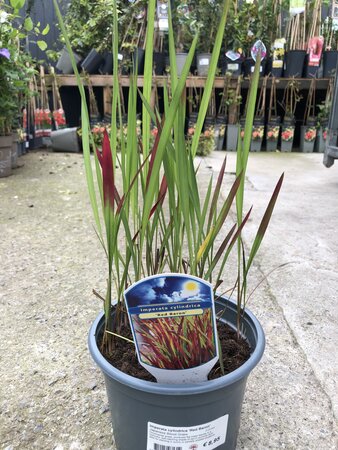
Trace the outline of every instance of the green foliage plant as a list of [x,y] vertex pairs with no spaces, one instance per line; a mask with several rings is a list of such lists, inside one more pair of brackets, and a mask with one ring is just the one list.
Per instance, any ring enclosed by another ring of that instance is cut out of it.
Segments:
[[[29,88],[29,81],[35,72],[32,58],[25,50],[22,45],[22,41],[28,38],[32,33],[36,35],[48,33],[49,27],[47,27],[41,32],[38,27],[34,25],[30,17],[26,17],[23,22],[19,20],[19,13],[25,4],[25,0],[12,0],[8,3],[2,0],[0,0],[0,109],[0,135],[7,135],[11,134],[13,128],[17,128],[18,124],[20,111],[26,101],[32,94]],[[46,47],[44,40],[38,40],[38,45],[42,48]]]
[[[171,67],[170,85],[164,85],[164,115],[152,109],[146,96],[137,90],[136,76],[131,75],[128,103],[128,133],[126,137],[120,135],[121,153],[117,154],[117,136],[116,119],[121,111],[118,75],[114,74],[111,135],[105,134],[101,151],[95,147],[91,133],[84,88],[73,57],[73,67],[77,77],[82,101],[82,135],[85,167],[90,199],[94,215],[97,235],[107,257],[107,289],[104,301],[105,325],[103,348],[112,348],[123,331],[122,325],[127,322],[123,297],[123,292],[128,286],[146,276],[165,272],[186,273],[200,277],[213,283],[215,290],[219,288],[226,275],[226,263],[233,247],[241,248],[241,232],[252,211],[244,211],[244,185],[251,135],[259,73],[258,61],[250,90],[244,141],[237,154],[237,176],[226,198],[222,197],[221,192],[226,164],[225,159],[215,184],[211,176],[206,193],[202,193],[195,156],[213,86],[217,64],[226,23],[229,1],[225,0],[223,4],[209,72],[191,145],[187,147],[185,140],[185,126],[186,102],[183,93],[186,87],[186,80],[199,38],[198,33],[194,38],[181,77],[177,77],[174,34],[169,13],[169,51]],[[238,324],[240,324],[241,306],[245,304],[247,275],[267,228],[281,186],[282,178],[278,183],[259,227],[247,260],[239,253],[239,273],[237,283],[240,299]],[[153,122],[158,130],[154,140],[148,139],[146,133],[139,140],[137,133],[137,94],[141,96],[144,108],[142,124]],[[60,13],[57,0],[53,0],[67,47],[71,53],[71,46]],[[145,63],[150,65],[152,52],[152,34],[151,30],[147,34]],[[156,0],[149,0],[148,5],[148,27],[153,28],[153,13]],[[114,37],[118,36],[118,13],[114,4]],[[119,44],[118,39],[113,40],[113,55],[116,63]],[[236,201],[237,220],[232,221],[229,212]],[[151,84],[152,75],[150,71],[145,82]],[[94,162],[90,157],[90,148],[94,147]],[[122,188],[118,188],[117,177],[121,180]],[[113,288],[117,304],[113,306]],[[94,178],[99,188],[96,192]],[[147,115],[151,120],[145,121]]]

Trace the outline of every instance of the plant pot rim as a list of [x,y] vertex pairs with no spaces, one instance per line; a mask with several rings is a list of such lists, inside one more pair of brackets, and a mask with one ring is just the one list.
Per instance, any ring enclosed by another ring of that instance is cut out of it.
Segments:
[[[263,355],[265,344],[265,337],[264,332],[257,318],[246,307],[244,315],[245,319],[252,328],[256,338],[256,346],[249,359],[241,366],[232,372],[214,380],[210,380],[196,384],[162,384],[148,381],[133,377],[124,373],[116,368],[105,359],[97,347],[96,338],[96,332],[102,325],[104,318],[104,312],[101,312],[94,321],[90,329],[88,339],[88,344],[89,350],[95,362],[105,374],[120,383],[128,386],[134,389],[154,394],[170,395],[194,395],[213,391],[233,384],[241,379],[246,378],[258,363]],[[237,303],[227,298],[224,298],[227,304],[227,308],[237,311]],[[219,304],[223,304],[216,300]]]

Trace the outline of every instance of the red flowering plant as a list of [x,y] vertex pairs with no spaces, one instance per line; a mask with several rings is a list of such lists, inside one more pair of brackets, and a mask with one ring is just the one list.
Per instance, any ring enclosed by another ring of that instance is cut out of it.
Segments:
[[304,138],[306,142],[312,142],[316,139],[317,131],[315,126],[307,126],[304,133]]
[[280,127],[278,126],[268,126],[267,130],[266,139],[270,141],[274,141],[278,140],[280,129]]
[[65,128],[66,126],[66,119],[64,110],[61,108],[58,109],[53,111],[53,117],[55,125],[55,128],[58,129]]
[[294,137],[294,127],[285,127],[282,132],[281,135],[282,140],[286,142],[287,142],[291,141]]

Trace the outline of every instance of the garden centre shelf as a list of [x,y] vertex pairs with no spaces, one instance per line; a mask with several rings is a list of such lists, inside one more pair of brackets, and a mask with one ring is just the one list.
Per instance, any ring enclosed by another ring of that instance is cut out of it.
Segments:
[[[93,87],[113,87],[113,75],[91,75],[89,78]],[[57,75],[57,79],[59,87],[66,86],[77,86],[76,75]],[[186,82],[186,87],[204,88],[206,81],[206,77],[192,76],[188,76]],[[166,76],[153,76],[153,82],[154,86],[163,87],[165,84],[170,85],[170,78]],[[311,82],[311,78],[298,78],[294,79],[299,82],[300,89],[309,89]],[[316,89],[326,89],[330,78],[317,78]],[[276,78],[276,85],[277,89],[284,89],[291,78]],[[216,77],[214,83],[214,88],[223,88],[225,83],[226,77]],[[130,76],[119,76],[121,86],[126,87],[130,86]],[[137,87],[143,87],[144,81],[144,76],[137,76]],[[243,89],[249,87],[249,79],[244,78],[242,84]],[[50,85],[52,78],[48,75],[46,78],[47,85]],[[272,78],[269,78],[267,84],[267,88],[271,87]],[[232,78],[233,83],[237,84],[237,78]],[[83,78],[85,84],[87,79]],[[262,82],[263,78],[261,78],[260,83]]]

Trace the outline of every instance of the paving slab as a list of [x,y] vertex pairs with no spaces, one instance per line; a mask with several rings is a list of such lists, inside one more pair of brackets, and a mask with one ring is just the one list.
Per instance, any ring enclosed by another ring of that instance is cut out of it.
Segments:
[[[89,326],[102,306],[91,293],[92,287],[103,293],[105,285],[105,260],[93,230],[93,222],[86,190],[82,155],[39,151],[30,153],[20,158],[21,167],[10,178],[0,179],[0,358],[1,362],[0,395],[0,449],[102,450],[114,449],[108,408],[103,380],[90,358],[86,343]],[[248,246],[263,207],[262,196],[267,200],[280,171],[287,171],[285,186],[265,243],[253,269],[252,279],[257,280],[272,267],[284,262],[293,262],[281,271],[273,273],[256,291],[250,306],[261,321],[267,336],[267,348],[262,361],[249,378],[243,410],[238,449],[258,450],[269,449],[306,449],[333,450],[337,448],[336,433],[334,381],[337,377],[335,362],[337,351],[335,289],[337,277],[337,239],[334,235],[337,221],[338,170],[321,168],[320,155],[282,155],[258,154],[250,158],[247,201],[255,203],[255,220],[250,222],[245,240]],[[212,173],[217,174],[223,153],[216,153],[203,161],[201,168],[201,184],[206,183]],[[228,173],[234,171],[234,155],[229,155]]]

